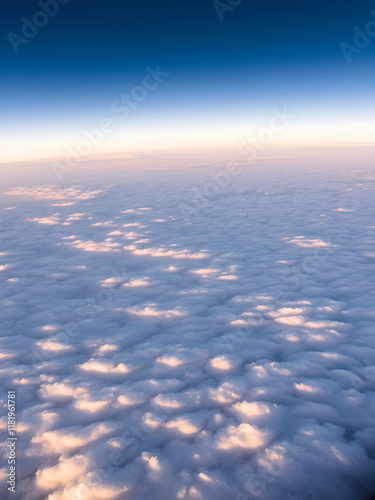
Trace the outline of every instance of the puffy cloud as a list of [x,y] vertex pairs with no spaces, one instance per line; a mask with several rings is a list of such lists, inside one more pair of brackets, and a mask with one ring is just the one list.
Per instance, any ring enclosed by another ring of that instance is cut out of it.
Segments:
[[149,286],[150,284],[149,280],[146,278],[139,278],[137,279],[133,279],[123,285],[125,287],[140,287]]
[[102,242],[96,242],[88,240],[88,241],[79,240],[75,240],[68,243],[67,244],[76,248],[89,252],[119,252],[120,243],[114,242],[112,238],[108,238]]
[[42,452],[46,453],[59,454],[73,450],[83,448],[93,441],[95,441],[114,432],[119,429],[119,425],[112,422],[107,423],[96,423],[80,429],[72,428],[66,428],[62,430],[50,431],[39,434],[32,438],[30,442],[41,446]]
[[152,307],[148,307],[142,308],[133,307],[126,309],[128,313],[138,316],[142,316],[156,318],[168,318],[181,317],[186,315],[186,312],[178,309],[164,310],[157,309]]
[[307,238],[304,236],[297,236],[293,238],[287,238],[289,237],[284,238],[287,242],[303,248],[329,247],[333,246],[329,243],[317,238],[315,239],[311,239]]
[[232,359],[227,356],[223,355],[215,357],[209,360],[208,366],[215,371],[221,372],[230,372],[240,364],[239,360]]
[[36,485],[40,488],[46,490],[52,490],[70,483],[78,480],[85,474],[89,467],[89,459],[83,455],[74,455],[74,457],[68,458],[61,457],[56,465],[39,470],[36,473]]
[[27,221],[34,222],[41,224],[51,225],[55,225],[59,223],[59,218],[56,216],[51,216],[53,217],[35,218],[31,219],[31,218],[26,219]]
[[207,253],[201,252],[193,253],[186,249],[178,250],[170,250],[163,248],[139,248],[135,245],[124,246],[124,250],[134,255],[141,256],[161,257],[177,259],[194,259],[192,260],[201,259],[205,259],[209,257]]
[[125,363],[120,363],[116,365],[115,363],[99,361],[92,358],[90,360],[80,365],[81,370],[88,372],[108,374],[113,374],[117,375],[126,374],[132,371],[133,367],[123,364]]
[[265,446],[270,441],[271,433],[269,429],[259,429],[258,427],[243,423],[236,427],[232,425],[226,427],[218,432],[214,442],[215,447],[220,450],[229,450],[241,448],[247,450],[254,450]]

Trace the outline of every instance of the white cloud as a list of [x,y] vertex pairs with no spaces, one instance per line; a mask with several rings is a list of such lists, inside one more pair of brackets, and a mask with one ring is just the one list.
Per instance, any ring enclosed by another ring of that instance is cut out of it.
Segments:
[[303,248],[307,248],[328,247],[332,247],[332,244],[329,243],[317,238],[313,239],[306,238],[305,236],[297,236],[293,238],[286,237],[288,238],[284,238],[288,244],[289,243],[290,243]]
[[116,363],[98,361],[93,358],[79,366],[83,371],[91,372],[117,374],[126,374],[132,371],[133,368],[123,363],[115,364]]
[[222,450],[230,450],[240,448],[247,450],[254,450],[265,446],[270,441],[271,433],[269,429],[259,429],[258,427],[243,423],[236,427],[236,426],[231,425],[218,432],[214,444],[217,449]]
[[127,309],[127,312],[134,315],[139,316],[151,317],[156,318],[166,318],[181,317],[186,315],[186,312],[178,309],[164,310],[157,309],[153,307],[149,307],[141,308],[133,307]]
[[47,490],[52,490],[60,486],[65,486],[65,485],[78,480],[85,474],[89,467],[89,461],[87,457],[83,455],[75,455],[70,458],[61,457],[59,460],[57,465],[51,467],[47,467],[36,472],[36,485],[42,489]]

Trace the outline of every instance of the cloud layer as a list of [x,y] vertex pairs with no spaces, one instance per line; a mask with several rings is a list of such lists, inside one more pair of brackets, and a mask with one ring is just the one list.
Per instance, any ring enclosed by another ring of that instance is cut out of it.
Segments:
[[[374,264],[373,179],[371,172],[344,168],[316,169],[265,167],[261,170],[245,169],[187,216],[178,207],[190,204],[195,192],[212,179],[209,169],[114,172],[110,180],[89,175],[72,186],[15,186],[2,192],[1,204],[3,237],[0,250],[1,324],[0,378],[4,389],[17,389],[18,443],[18,497],[27,500],[206,499],[323,500],[338,498],[345,500],[368,499],[374,494],[375,412]],[[1,478],[5,479],[7,464],[2,461]],[[0,423],[5,432],[5,416]]]

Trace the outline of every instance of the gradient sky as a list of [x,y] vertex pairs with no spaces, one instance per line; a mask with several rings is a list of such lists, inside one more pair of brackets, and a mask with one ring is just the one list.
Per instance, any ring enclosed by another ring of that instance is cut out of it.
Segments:
[[[295,115],[293,122],[275,141],[287,145],[373,144],[374,117],[375,43],[374,39],[347,63],[340,47],[341,42],[353,44],[356,26],[363,28],[373,18],[370,13],[375,4],[367,0],[359,2],[323,1],[305,2],[272,0],[256,3],[246,0],[224,13],[221,21],[212,0],[153,0],[89,2],[85,0],[71,0],[26,44],[21,44],[16,55],[8,38],[9,31],[21,36],[24,15],[29,19],[41,9],[36,1],[4,0],[1,24],[1,108],[2,162],[64,157],[67,146],[73,146],[84,137],[83,130],[95,129],[103,118],[112,119],[115,129],[95,150],[93,154],[191,147],[237,147],[240,142],[269,124],[274,108],[287,110]],[[111,111],[111,103],[123,93],[127,94],[143,80],[147,66],[158,66],[170,75],[138,105],[124,121]]]

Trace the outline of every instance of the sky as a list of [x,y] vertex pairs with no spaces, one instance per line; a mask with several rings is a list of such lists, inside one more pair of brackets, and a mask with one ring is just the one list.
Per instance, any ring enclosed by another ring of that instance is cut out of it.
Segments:
[[[91,155],[136,151],[227,147],[234,150],[247,137],[268,126],[276,110],[286,109],[296,118],[275,140],[275,144],[288,146],[373,144],[374,99],[373,95],[375,42],[370,36],[354,45],[355,27],[363,29],[375,17],[371,15],[373,2],[323,2],[272,1],[256,2],[232,0],[232,4],[216,1],[148,1],[126,2],[111,0],[87,4],[84,0],[72,0],[59,5],[57,14],[36,17],[36,24],[42,24],[30,39],[22,36],[25,19],[32,22],[36,13],[43,9],[36,1],[4,0],[1,24],[1,108],[2,162],[7,162],[65,157],[67,148],[76,146],[85,136],[83,132],[97,128],[103,119],[109,119],[114,126],[94,148]],[[140,98],[126,114],[112,107],[114,102],[140,85],[147,74],[147,67],[159,70],[165,75],[152,90],[134,92]],[[342,43],[350,44],[349,55],[343,54]]]
[[[375,6],[367,2],[196,0],[153,1],[3,0],[4,15],[0,15],[1,164],[0,169],[0,385],[0,499],[32,500],[375,500],[375,345],[374,104]],[[7,390],[16,396],[16,445],[6,421],[10,406]],[[16,451],[14,487],[11,478],[9,442]]]

